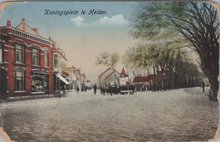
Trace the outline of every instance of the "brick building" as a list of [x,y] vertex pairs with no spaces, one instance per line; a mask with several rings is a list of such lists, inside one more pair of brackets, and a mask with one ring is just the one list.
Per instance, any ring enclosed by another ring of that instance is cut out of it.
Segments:
[[1,98],[4,98],[12,96],[17,96],[43,94],[53,94],[53,52],[55,45],[53,41],[45,38],[40,35],[37,28],[32,28],[27,24],[25,19],[22,19],[22,22],[18,26],[14,27],[11,25],[11,21],[7,21],[7,25],[0,28],[0,37],[1,35],[0,42],[0,92]]
[[69,74],[63,70],[67,67],[66,61],[67,61],[64,51],[60,48],[54,48],[53,52],[53,56],[54,72],[54,93],[59,94],[64,91],[66,92],[67,88],[68,90],[69,88],[70,83],[68,78],[69,76]]

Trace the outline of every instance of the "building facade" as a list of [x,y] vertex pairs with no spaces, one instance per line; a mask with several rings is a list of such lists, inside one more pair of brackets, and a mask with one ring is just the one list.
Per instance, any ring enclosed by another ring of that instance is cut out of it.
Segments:
[[129,78],[127,73],[126,73],[124,68],[123,68],[120,74],[120,86],[124,86],[128,84],[129,82]]
[[138,91],[142,91],[151,90],[152,88],[151,89],[154,79],[155,81],[155,76],[151,74],[150,75],[144,76],[136,76],[133,80],[133,85],[135,86],[135,90]]
[[120,82],[120,74],[117,70],[112,67],[107,68],[104,72],[103,72],[100,74],[98,79],[99,83],[99,87],[103,87],[105,88],[106,86],[115,85],[113,86],[118,86],[120,85],[119,80]]
[[18,96],[40,94],[53,94],[53,53],[54,45],[52,40],[42,37],[39,33],[37,28],[32,28],[27,24],[25,19],[22,19],[22,22],[18,26],[14,27],[11,25],[11,21],[7,21],[7,25],[0,28],[0,75],[1,73],[0,80],[0,88],[1,98],[6,98],[12,96]]
[[65,70],[67,66],[67,63],[66,65],[67,60],[65,54],[61,48],[54,48],[53,51],[53,57],[54,73],[54,92],[57,94],[62,94],[67,92],[65,91],[69,89],[71,85],[70,81],[71,81],[69,77],[69,73],[65,71]]

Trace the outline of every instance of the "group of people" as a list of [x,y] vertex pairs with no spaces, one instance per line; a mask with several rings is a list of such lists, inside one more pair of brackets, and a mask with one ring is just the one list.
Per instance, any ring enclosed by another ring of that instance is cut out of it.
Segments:
[[[97,87],[96,83],[93,87],[94,93],[95,95],[97,92]],[[77,94],[79,94],[80,90],[79,86],[76,87]],[[86,88],[85,91],[87,90]]]
[[[108,96],[108,94],[112,95],[114,93],[115,94],[119,93],[117,91],[117,85],[111,86],[110,85],[107,87],[102,87],[101,85],[100,90],[100,94],[103,95],[107,94]],[[96,96],[97,90],[98,89],[96,83],[93,87],[94,93]]]

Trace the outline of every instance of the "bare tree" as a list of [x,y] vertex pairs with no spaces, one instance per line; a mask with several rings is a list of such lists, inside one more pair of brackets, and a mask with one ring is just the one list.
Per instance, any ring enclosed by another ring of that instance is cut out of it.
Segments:
[[219,22],[217,18],[217,11],[210,3],[199,1],[196,2],[173,2],[165,3],[167,2],[153,3],[143,3],[138,7],[136,17],[134,20],[132,35],[137,38],[141,38],[145,40],[171,40],[172,44],[176,44],[178,46],[187,46],[193,49],[198,54],[200,61],[201,65],[201,69],[204,73],[208,79],[211,87],[212,93],[210,94],[210,98],[217,101],[218,81],[218,69],[219,47],[218,39],[219,37],[219,32],[218,30]]
[[104,52],[100,54],[101,55],[97,57],[96,60],[96,64],[99,65],[103,65],[108,66],[115,67],[119,61],[120,57],[117,53],[112,53],[110,54],[106,52]]

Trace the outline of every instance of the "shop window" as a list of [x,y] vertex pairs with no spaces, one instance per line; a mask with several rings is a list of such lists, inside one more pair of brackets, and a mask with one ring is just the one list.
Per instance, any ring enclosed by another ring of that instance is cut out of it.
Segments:
[[32,50],[32,65],[39,66],[40,63],[39,56],[40,58],[39,54],[39,50],[34,48]]
[[24,56],[25,58],[24,53],[24,46],[22,45],[16,44],[15,47],[15,51],[16,63],[24,63]]
[[37,74],[33,74],[32,77],[32,92],[44,92],[45,90],[44,84],[46,83],[44,83],[45,81],[44,75]]
[[24,71],[22,70],[17,70],[15,73],[15,90],[18,91],[24,91],[25,89],[25,82]]
[[45,67],[49,67],[49,51],[46,49],[45,48],[44,55],[44,59]]

